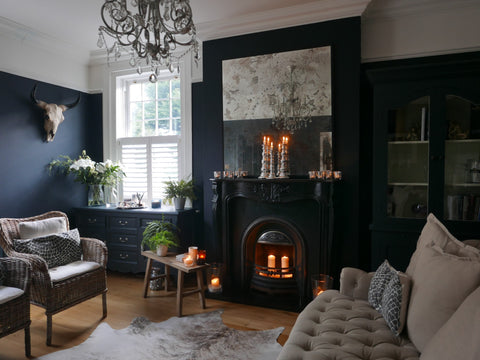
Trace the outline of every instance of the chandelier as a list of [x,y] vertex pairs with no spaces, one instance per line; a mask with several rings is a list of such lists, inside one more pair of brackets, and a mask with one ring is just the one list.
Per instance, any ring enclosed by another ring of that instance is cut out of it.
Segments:
[[295,81],[294,76],[295,66],[288,66],[289,73],[289,82],[280,85],[281,89],[287,89],[287,97],[283,97],[281,101],[274,95],[271,103],[274,112],[274,116],[272,119],[272,125],[278,129],[288,131],[292,134],[297,130],[305,127],[312,122],[312,113],[315,107],[314,102],[307,94],[303,100],[296,95],[296,91],[299,83]]
[[[142,74],[142,67],[151,67],[150,81],[155,82],[161,69],[167,67],[170,72],[179,71],[179,60],[189,52],[193,50],[195,61],[199,60],[199,46],[196,37],[196,29],[193,22],[191,8],[188,0],[129,0],[131,11],[126,0],[106,0],[101,8],[101,15],[104,25],[99,26],[99,38],[97,44],[99,48],[106,48],[109,64],[111,55],[117,61],[123,52],[130,54],[130,65],[137,68],[137,73]],[[105,34],[114,39],[110,47],[106,41]]]

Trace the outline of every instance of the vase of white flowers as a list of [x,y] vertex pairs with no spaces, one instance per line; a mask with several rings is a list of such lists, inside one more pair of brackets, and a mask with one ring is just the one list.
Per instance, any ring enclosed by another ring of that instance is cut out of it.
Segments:
[[[116,187],[121,180],[125,175],[120,162],[113,162],[110,160],[103,162],[95,162],[87,155],[84,149],[81,155],[74,161],[69,156],[61,155],[59,160],[54,160],[49,163],[48,167],[50,171],[54,170],[65,175],[74,174],[74,181],[88,185],[88,206],[95,206],[107,204],[111,205],[116,203]],[[106,200],[104,192],[108,192]]]

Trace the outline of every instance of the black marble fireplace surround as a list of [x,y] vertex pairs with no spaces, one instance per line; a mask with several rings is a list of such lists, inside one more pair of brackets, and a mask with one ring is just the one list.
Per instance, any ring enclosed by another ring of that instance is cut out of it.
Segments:
[[[310,279],[312,274],[329,273],[332,241],[333,208],[332,204],[333,182],[303,179],[280,179],[264,180],[245,178],[243,179],[224,179],[212,180],[213,197],[212,202],[216,230],[225,270],[223,298],[233,301],[263,306],[275,307],[296,311],[301,310],[311,299],[311,290]],[[267,261],[268,254],[276,255],[276,268],[271,268]],[[288,256],[288,267],[280,267],[282,256]]]

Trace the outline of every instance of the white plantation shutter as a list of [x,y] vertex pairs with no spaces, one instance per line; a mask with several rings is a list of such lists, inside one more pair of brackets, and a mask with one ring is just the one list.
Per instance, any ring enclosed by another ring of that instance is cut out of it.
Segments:
[[178,166],[178,147],[177,143],[160,143],[152,144],[151,150],[152,160],[152,198],[159,199],[164,197],[163,192],[164,194],[165,181],[172,180],[177,180],[179,171]]
[[164,182],[168,180],[177,180],[179,177],[179,161],[178,144],[179,138],[176,136],[158,136],[154,137],[128,138],[119,139],[119,146],[121,150],[121,161],[125,168],[126,176],[123,181],[123,198],[129,198],[137,192],[144,193],[144,199],[160,199],[164,198]]

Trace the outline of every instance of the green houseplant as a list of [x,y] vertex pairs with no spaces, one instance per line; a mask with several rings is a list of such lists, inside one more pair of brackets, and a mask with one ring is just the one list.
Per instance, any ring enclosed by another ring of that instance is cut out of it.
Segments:
[[157,253],[157,255],[162,256],[166,256],[169,247],[178,246],[178,237],[177,233],[179,230],[177,226],[172,223],[168,221],[162,216],[162,220],[154,220],[149,223],[145,229],[143,233],[142,246],[145,247],[145,245],[152,251]]
[[189,198],[194,201],[196,198],[194,191],[194,183],[193,179],[188,180],[182,179],[178,181],[174,180],[167,181],[165,182],[166,186],[165,191],[165,198],[169,201],[173,199],[175,206],[176,211],[184,209],[186,199]]

